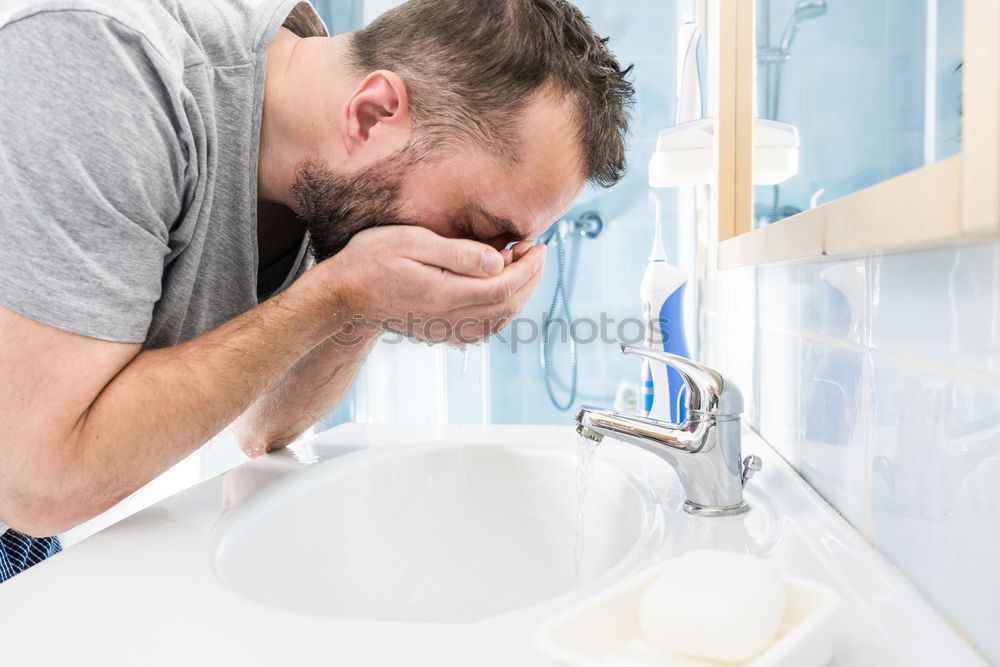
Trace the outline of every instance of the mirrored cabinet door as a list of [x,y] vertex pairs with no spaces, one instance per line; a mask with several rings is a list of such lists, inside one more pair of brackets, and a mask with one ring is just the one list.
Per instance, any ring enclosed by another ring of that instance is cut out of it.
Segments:
[[755,0],[754,162],[753,227],[757,229],[960,152],[962,70],[963,0]]

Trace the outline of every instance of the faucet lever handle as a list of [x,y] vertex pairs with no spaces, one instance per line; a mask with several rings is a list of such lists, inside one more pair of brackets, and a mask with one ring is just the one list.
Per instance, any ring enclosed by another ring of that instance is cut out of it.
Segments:
[[744,488],[753,475],[762,468],[762,460],[757,455],[748,455],[743,459],[742,466],[741,481]]
[[743,409],[742,397],[737,387],[714,369],[684,357],[653,349],[635,346],[620,345],[623,354],[634,354],[662,363],[675,370],[679,373],[688,387],[686,405],[688,411],[711,413],[718,417],[739,415]]

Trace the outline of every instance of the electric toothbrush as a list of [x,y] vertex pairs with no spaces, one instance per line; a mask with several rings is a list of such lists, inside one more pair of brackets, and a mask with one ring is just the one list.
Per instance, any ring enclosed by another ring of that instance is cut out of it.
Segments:
[[[685,271],[668,263],[662,240],[662,210],[660,201],[654,192],[650,192],[650,198],[655,202],[655,229],[653,243],[640,288],[647,347],[689,358],[683,320],[683,297],[688,278]],[[686,419],[686,411],[684,404],[684,383],[678,372],[659,363],[651,363],[644,359],[642,363],[642,387],[643,410],[646,416],[679,424]]]

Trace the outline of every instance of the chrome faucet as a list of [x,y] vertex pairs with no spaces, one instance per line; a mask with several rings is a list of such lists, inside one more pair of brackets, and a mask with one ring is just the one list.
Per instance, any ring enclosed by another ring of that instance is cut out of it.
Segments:
[[640,355],[653,361],[663,363],[677,371],[686,383],[686,420],[681,424],[591,407],[581,407],[576,417],[577,433],[598,443],[606,436],[643,448],[663,459],[675,469],[687,496],[684,508],[689,513],[700,516],[724,516],[745,512],[749,508],[743,497],[743,488],[752,475],[762,467],[760,459],[752,455],[741,461],[741,436],[740,415],[744,409],[742,395],[735,385],[715,370],[686,358],[650,349],[622,345],[622,353]]

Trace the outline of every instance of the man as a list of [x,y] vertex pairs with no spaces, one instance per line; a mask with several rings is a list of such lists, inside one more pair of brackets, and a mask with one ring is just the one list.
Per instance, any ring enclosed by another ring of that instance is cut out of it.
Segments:
[[238,441],[251,456],[285,445],[338,403],[379,331],[386,327],[433,342],[482,340],[519,311],[540,278],[545,249],[529,242],[568,209],[587,180],[609,186],[621,177],[632,87],[614,58],[577,10],[563,0],[411,0],[358,32],[329,37],[310,5],[287,0],[7,0],[0,9],[0,517],[0,579],[58,550],[54,535],[107,509],[231,424]]

